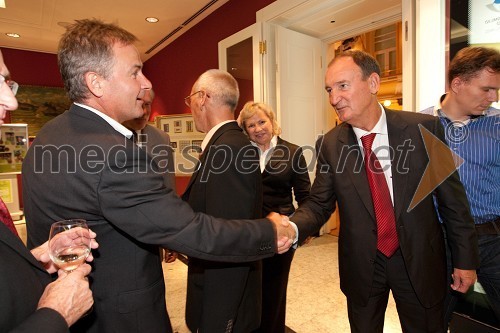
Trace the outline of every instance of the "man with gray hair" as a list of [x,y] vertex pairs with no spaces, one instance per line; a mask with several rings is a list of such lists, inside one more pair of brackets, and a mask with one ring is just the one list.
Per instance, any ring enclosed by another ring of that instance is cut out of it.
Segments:
[[90,280],[95,300],[94,311],[79,322],[74,330],[90,332],[171,332],[166,311],[164,278],[158,248],[164,247],[201,259],[235,262],[254,261],[287,250],[295,237],[295,232],[276,214],[269,219],[228,221],[195,212],[175,194],[171,187],[165,187],[156,162],[132,141],[132,132],[121,124],[126,121],[143,115],[144,94],[151,89],[151,83],[142,72],[142,61],[135,45],[136,37],[120,27],[93,19],[77,21],[69,27],[60,42],[58,56],[59,66],[65,86],[73,103],[69,110],[46,124],[40,131],[27,153],[23,166],[23,194],[29,247],[37,246],[47,238],[52,221],[70,218],[83,218],[99,236],[100,247],[96,253]]
[[[238,103],[239,93],[237,81],[226,71],[211,69],[202,74],[193,85],[191,93],[185,100],[193,115],[196,128],[202,132],[207,133],[201,145],[202,153],[200,157],[199,169],[194,173],[182,198],[196,211],[224,218],[260,218],[262,207],[262,183],[259,162],[259,155],[235,120],[235,110]],[[261,260],[245,263],[223,263],[190,257],[188,267],[188,279],[186,309],[186,322],[192,332],[250,332],[259,327],[261,308]]]

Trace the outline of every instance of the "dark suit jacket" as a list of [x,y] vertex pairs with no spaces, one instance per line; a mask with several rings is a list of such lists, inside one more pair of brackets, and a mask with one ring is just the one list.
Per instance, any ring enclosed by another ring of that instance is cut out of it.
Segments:
[[[298,224],[300,241],[318,230],[331,214],[337,201],[340,215],[339,254],[339,264],[341,289],[350,301],[366,304],[370,291],[376,254],[377,233],[372,201],[360,149],[351,125],[343,123],[327,133],[319,144],[316,178],[312,187],[310,198],[295,213],[292,220]],[[407,211],[429,160],[419,128],[419,124],[445,143],[443,129],[438,118],[409,112],[386,110],[389,141],[391,150],[394,203],[397,231],[401,250],[411,282],[421,303],[426,307],[430,307],[443,300],[447,290],[444,240],[442,229],[437,218],[431,193],[412,210]],[[443,182],[434,191],[438,199],[440,212],[443,216],[456,268],[475,269],[478,265],[478,254],[476,234],[463,187],[456,171]]]
[[68,327],[66,321],[58,312],[47,308],[37,309],[38,302],[47,284],[51,283],[51,277],[32,255],[19,238],[15,236],[4,224],[0,222],[0,287],[1,291],[0,304],[0,331],[5,332],[68,332]]
[[[250,142],[235,121],[223,125],[213,135],[200,158],[200,168],[192,177],[183,197],[195,211],[225,218],[260,218],[262,206],[262,186],[258,151]],[[233,332],[249,332],[258,327],[260,322],[260,311],[261,271],[260,262],[226,264],[190,258],[189,267],[186,312],[186,321],[190,329],[194,331],[199,327],[208,332],[225,332],[229,326],[233,327]]]
[[159,256],[158,245],[192,256],[209,260],[228,261],[253,261],[273,254],[275,250],[274,230],[272,224],[265,220],[236,222],[216,219],[207,215],[196,213],[169,188],[165,187],[161,175],[150,170],[158,170],[156,163],[148,158],[147,153],[115,130],[99,116],[79,106],[73,105],[70,109],[44,126],[29,149],[23,165],[23,192],[29,247],[37,246],[47,239],[51,222],[68,218],[82,218],[87,220],[90,228],[96,232],[100,247],[94,253],[93,271],[91,275],[91,286],[95,301],[93,315],[84,318],[91,326],[87,331],[158,332],[167,332],[168,322],[165,308],[164,281]]
[[150,157],[154,159],[164,179],[165,186],[171,188],[175,191],[176,188],[175,183],[174,151],[170,145],[170,138],[168,134],[149,124],[143,128],[141,133],[145,140],[142,142],[143,146],[150,155]]
[[[158,167],[158,171],[162,175],[165,187],[172,188],[174,192],[176,191],[175,178],[174,152],[170,144],[170,138],[168,134],[148,124],[141,130],[141,134],[139,137],[140,144],[142,144],[142,148],[145,149],[151,159],[155,161]],[[163,249],[160,248],[160,257],[163,261]],[[172,330],[170,322],[169,323],[168,333]],[[168,318],[168,310],[167,312],[167,316]],[[170,318],[166,319],[170,321]]]
[[272,212],[277,212],[284,215],[291,215],[295,210],[293,203],[292,189],[296,200],[299,205],[303,203],[309,194],[310,188],[310,181],[306,162],[302,153],[302,149],[296,145],[286,141],[278,137],[277,145],[274,149],[270,158],[262,174],[263,190],[264,201],[263,202],[263,217]]

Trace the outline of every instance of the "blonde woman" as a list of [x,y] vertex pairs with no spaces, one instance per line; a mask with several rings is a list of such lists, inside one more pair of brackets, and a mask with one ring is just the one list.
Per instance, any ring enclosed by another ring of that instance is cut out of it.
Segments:
[[[261,103],[248,102],[244,106],[238,118],[238,123],[251,140],[252,144],[259,148],[263,187],[263,217],[272,211],[288,216],[294,213],[293,194],[299,205],[307,199],[310,189],[310,181],[305,160],[300,147],[284,140],[279,137],[281,130],[276,120],[275,114],[268,105]],[[285,333],[286,293],[290,268],[295,251],[291,248],[287,253],[264,259],[263,264],[262,313],[261,326],[256,332]]]

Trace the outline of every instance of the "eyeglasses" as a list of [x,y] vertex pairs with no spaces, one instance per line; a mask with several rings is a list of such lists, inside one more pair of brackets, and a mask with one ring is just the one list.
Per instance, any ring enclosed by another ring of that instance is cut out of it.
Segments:
[[191,97],[201,92],[201,93],[205,93],[204,91],[200,90],[198,91],[197,91],[186,97],[184,99],[185,104],[190,108],[191,108]]
[[5,82],[12,91],[14,96],[15,96],[17,92],[19,87],[18,83],[12,80],[6,78],[4,75],[0,74],[0,88]]

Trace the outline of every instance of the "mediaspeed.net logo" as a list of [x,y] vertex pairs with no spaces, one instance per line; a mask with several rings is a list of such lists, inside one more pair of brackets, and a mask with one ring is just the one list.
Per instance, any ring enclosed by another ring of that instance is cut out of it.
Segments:
[[494,0],[493,3],[491,3],[485,6],[491,10],[496,12],[500,12],[500,0]]

